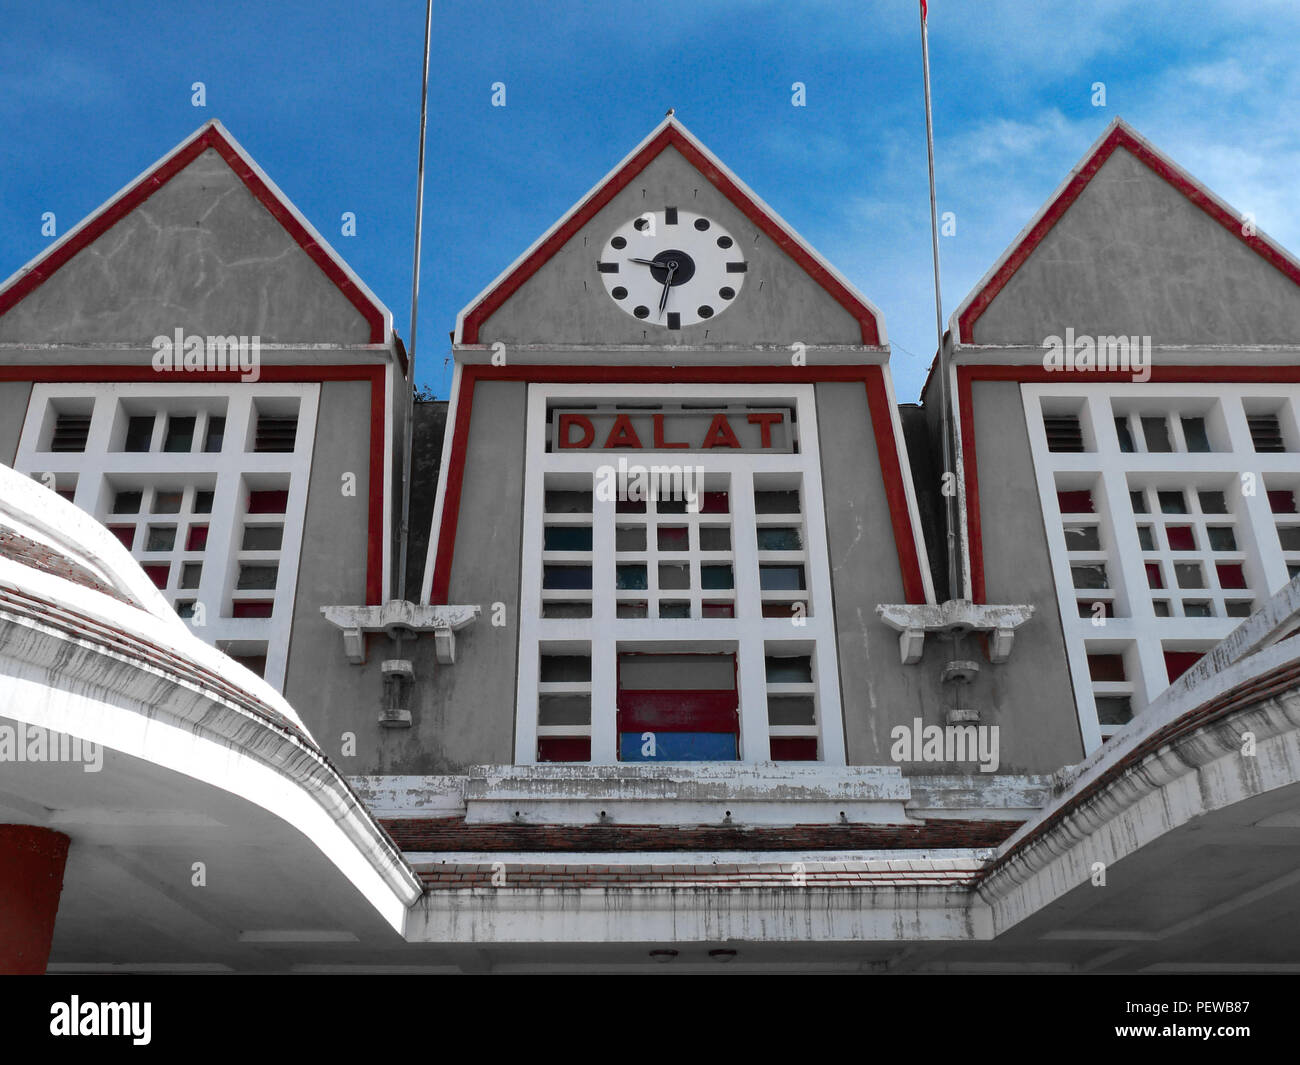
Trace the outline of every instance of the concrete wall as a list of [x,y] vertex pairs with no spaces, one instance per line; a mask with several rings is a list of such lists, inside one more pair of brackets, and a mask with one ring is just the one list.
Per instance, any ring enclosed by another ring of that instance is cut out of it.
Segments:
[[[417,640],[412,655],[417,680],[411,729],[385,730],[379,737],[376,764],[362,767],[348,763],[348,773],[440,774],[457,772],[477,763],[512,763],[515,717],[526,412],[526,384],[519,382],[478,382],[475,391],[448,602],[481,605],[483,616],[456,636],[457,663],[448,667],[435,664],[431,638]],[[390,656],[391,641],[378,635],[372,639],[369,665],[350,668],[366,676],[368,705],[359,718],[369,722],[367,735],[375,735],[381,685],[378,660]],[[498,627],[490,624],[494,603],[505,604],[507,624]]]
[[1001,724],[1003,771],[1046,772],[1078,761],[1083,755],[1053,577],[1019,386],[1017,382],[974,382],[973,399],[985,581],[989,603],[1029,603],[1038,607],[1035,616],[1017,631],[1011,661],[999,667],[986,664],[972,693],[981,708],[989,708],[991,722]]
[[259,335],[264,343],[323,342],[367,344],[370,326],[213,149],[207,151],[70,261],[0,318],[0,342],[144,342],[180,327],[200,335]]
[[[640,344],[646,341],[683,344],[834,343],[861,344],[861,329],[857,322],[673,148],[668,148],[652,162],[485,322],[479,337],[481,343],[558,344]],[[661,210],[668,205],[712,217],[730,232],[749,265],[746,279],[732,306],[711,320],[672,332],[646,324],[621,311],[605,291],[595,264],[614,230],[647,210]]]
[[[368,540],[369,440],[370,383],[366,382],[324,382],[321,388],[284,692],[318,742],[345,771],[353,771],[352,760],[340,758],[340,734],[351,729],[360,737],[374,737],[380,697],[377,679],[371,680],[344,659],[341,633],[320,614],[320,606],[366,603],[366,564]],[[342,475],[348,472],[356,474],[356,496],[342,495]],[[336,431],[339,426],[357,427],[351,432]],[[358,750],[358,759],[374,759]]]
[[12,466],[16,456],[22,429],[26,417],[32,389],[31,382],[0,382],[0,463]]
[[974,324],[975,344],[1039,344],[1071,325],[1078,335],[1150,335],[1154,345],[1205,344],[1294,344],[1300,341],[1300,288],[1122,147],[1110,156],[1074,203]]

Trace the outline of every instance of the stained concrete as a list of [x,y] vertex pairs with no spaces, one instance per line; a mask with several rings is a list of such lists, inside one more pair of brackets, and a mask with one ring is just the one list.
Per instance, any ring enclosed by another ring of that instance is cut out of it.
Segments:
[[156,335],[169,334],[179,327],[193,334],[260,336],[263,343],[369,343],[370,325],[213,149],[208,150],[79,253],[0,318],[0,342],[130,342],[146,344]]
[[979,344],[1041,344],[1046,336],[1061,335],[1068,325],[1078,334],[1151,336],[1153,345],[1300,344],[1300,287],[1122,147],[1110,156],[1076,200],[975,322],[973,340]]
[[[860,324],[676,150],[669,146],[606,205],[484,323],[478,340],[485,344],[642,344],[646,343],[703,344],[862,344]],[[605,290],[595,264],[613,231],[644,212],[674,206],[710,217],[729,231],[749,266],[743,287],[726,311],[703,323],[672,331],[645,323],[620,310]]]
[[29,382],[14,381],[12,382],[0,382],[0,462],[6,465],[13,466],[16,456],[22,429],[26,416],[33,385]]

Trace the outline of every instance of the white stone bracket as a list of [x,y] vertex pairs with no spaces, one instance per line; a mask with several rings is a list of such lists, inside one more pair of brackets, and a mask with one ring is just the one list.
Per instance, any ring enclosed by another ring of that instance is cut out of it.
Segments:
[[940,604],[884,604],[876,606],[876,613],[886,625],[900,633],[899,641],[902,664],[915,664],[921,660],[926,634],[963,635],[973,632],[988,633],[990,662],[1000,664],[1009,660],[1016,630],[1033,616],[1036,607],[1027,604],[1011,605],[975,604],[967,600],[950,600]]
[[481,607],[474,605],[417,605],[404,600],[391,600],[381,605],[369,606],[325,606],[320,608],[325,619],[342,630],[345,655],[352,664],[362,664],[365,659],[365,633],[384,632],[392,638],[413,637],[423,633],[433,633],[436,659],[441,664],[453,664],[455,660],[455,633],[472,623],[481,613]]

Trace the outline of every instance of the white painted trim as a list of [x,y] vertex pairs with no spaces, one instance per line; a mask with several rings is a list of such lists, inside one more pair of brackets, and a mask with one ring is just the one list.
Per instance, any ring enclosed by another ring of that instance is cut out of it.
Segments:
[[420,604],[435,605],[430,603],[433,581],[437,566],[439,545],[445,504],[446,487],[449,475],[458,407],[463,381],[461,365],[457,360],[454,364],[440,459],[440,464],[425,567],[420,594]]

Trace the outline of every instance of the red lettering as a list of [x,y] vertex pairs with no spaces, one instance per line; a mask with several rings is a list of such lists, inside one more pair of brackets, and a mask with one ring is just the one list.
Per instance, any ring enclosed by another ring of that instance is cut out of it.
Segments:
[[741,445],[724,414],[715,415],[706,434],[703,444],[703,448],[711,448],[717,446],[725,446],[739,449]]
[[607,449],[622,447],[641,449],[642,445],[627,414],[618,414],[603,447]]
[[748,415],[748,423],[760,425],[761,441],[761,448],[768,449],[772,447],[771,434],[771,425],[783,423],[783,412],[757,412]]
[[[579,414],[561,413],[558,418],[557,435],[557,449],[586,448],[590,446],[594,440],[595,434],[594,427],[588,417]],[[582,439],[577,443],[571,439],[570,426],[578,426],[582,433]]]
[[653,414],[653,421],[654,449],[686,448],[690,445],[686,442],[666,442],[664,438],[664,414]]

